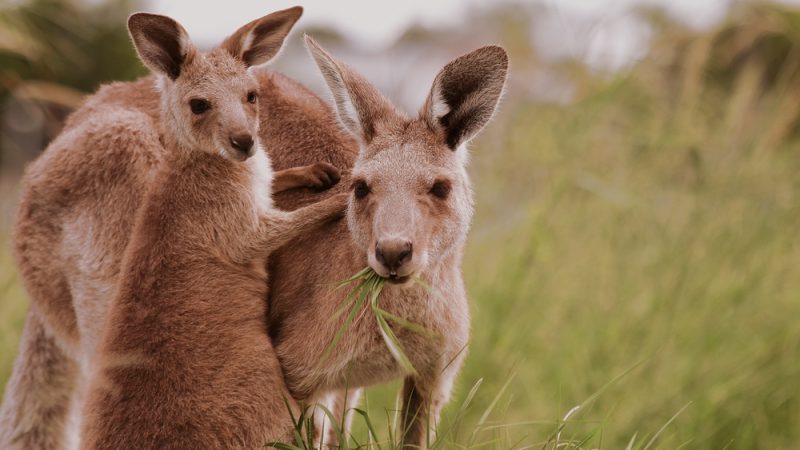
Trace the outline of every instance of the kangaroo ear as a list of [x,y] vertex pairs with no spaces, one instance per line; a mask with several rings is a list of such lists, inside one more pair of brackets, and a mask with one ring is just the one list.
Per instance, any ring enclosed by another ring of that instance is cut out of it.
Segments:
[[453,60],[444,67],[435,78],[431,91],[419,115],[433,129],[444,129],[447,146],[453,151],[475,136],[492,117],[504,87],[508,66],[508,58],[504,49],[498,46],[486,46]]
[[253,21],[240,28],[225,40],[220,47],[225,49],[235,57],[243,61],[247,67],[257,66],[266,63],[274,57],[280,50],[286,37],[303,13],[303,7],[297,6],[291,8],[275,12]]
[[165,75],[174,80],[180,75],[183,64],[192,57],[195,51],[184,28],[174,20],[166,16],[144,13],[135,13],[128,18],[128,29],[138,54],[143,63],[152,70]]
[[306,47],[316,62],[325,80],[333,95],[340,120],[350,132],[362,139],[364,143],[369,143],[375,135],[377,129],[382,121],[390,119],[399,115],[395,107],[369,82],[362,76],[343,63],[335,59],[310,37],[306,34],[305,39]]

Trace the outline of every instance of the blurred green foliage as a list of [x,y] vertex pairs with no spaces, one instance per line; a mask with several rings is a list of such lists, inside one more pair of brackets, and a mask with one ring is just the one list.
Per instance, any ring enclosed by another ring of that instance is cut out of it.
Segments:
[[126,27],[126,17],[136,6],[138,2],[131,0],[113,0],[88,3],[79,1],[51,0],[15,1],[0,8],[0,97],[6,95],[13,86],[23,80],[49,81],[90,93],[101,83],[116,80],[129,80],[146,72],[138,60],[130,43]]
[[[7,135],[0,139],[0,170],[5,174],[17,173],[23,163],[33,158],[59,131],[67,114],[79,104],[84,94],[94,91],[100,84],[111,81],[134,79],[146,72],[133,50],[126,28],[126,16],[136,8],[137,0],[107,0],[91,2],[76,0],[16,0],[0,5],[0,112],[3,116],[0,131]],[[38,135],[24,136],[38,128]],[[23,137],[17,134],[22,129]]]
[[[563,75],[574,83],[576,99],[567,105],[541,104],[509,91],[498,117],[473,146],[471,171],[477,194],[477,213],[463,269],[473,304],[473,337],[467,363],[442,423],[457,424],[449,438],[463,444],[478,430],[477,448],[555,448],[555,434],[564,448],[633,448],[797,448],[800,442],[800,291],[800,141],[798,137],[800,14],[790,8],[768,4],[744,5],[714,31],[692,32],[651,10],[646,15],[657,31],[649,56],[624,74],[596,74],[577,63],[563,65]],[[26,303],[8,255],[0,252],[0,380],[7,379]],[[56,66],[66,74],[62,80],[51,64],[3,54],[31,74],[85,89],[77,60],[67,58]],[[87,51],[89,67],[102,66],[96,55],[124,55],[131,67],[108,70],[97,77],[129,78],[140,72],[125,36],[109,29],[107,54]],[[367,406],[373,423],[384,430],[392,414],[396,384],[370,390]],[[87,41],[52,30],[51,52],[67,54]],[[521,70],[533,59],[529,43],[510,42],[512,69]],[[478,379],[484,379],[467,411],[458,409]],[[364,428],[357,419],[357,436],[364,442]],[[60,38],[77,42],[57,50]],[[579,404],[566,423],[560,420]],[[480,417],[494,404],[484,422]]]
[[[473,303],[473,340],[456,396],[444,421],[452,421],[476,380],[484,380],[464,419],[457,420],[463,444],[505,383],[511,380],[480,435],[487,448],[556,448],[553,438],[561,427],[561,444],[568,448],[661,448],[795,449],[800,441],[800,248],[800,142],[798,136],[800,13],[782,6],[760,4],[739,10],[715,30],[701,33],[688,30],[662,16],[650,55],[626,73],[600,77],[577,65],[565,65],[576,84],[577,100],[567,105],[546,105],[507,98],[500,116],[474,146],[472,168],[478,202],[464,270]],[[385,417],[397,385],[372,392],[371,417]],[[581,403],[566,423],[560,420]]]

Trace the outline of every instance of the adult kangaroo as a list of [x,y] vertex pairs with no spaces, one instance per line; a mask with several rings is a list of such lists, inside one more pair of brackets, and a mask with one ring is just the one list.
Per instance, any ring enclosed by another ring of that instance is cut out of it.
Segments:
[[[406,448],[424,448],[429,442],[442,406],[448,402],[454,379],[464,358],[469,332],[469,310],[460,268],[464,244],[473,212],[472,190],[466,170],[467,152],[465,145],[491,119],[504,87],[508,62],[506,52],[498,46],[486,46],[453,60],[440,71],[417,117],[403,115],[359,74],[330,55],[310,38],[305,41],[333,94],[341,124],[356,137],[359,152],[345,186],[350,185],[350,199],[346,222],[334,223],[293,241],[271,257],[271,276],[269,330],[293,398],[309,406],[318,401],[337,413],[355,404],[361,387],[405,376],[402,394],[402,443]],[[334,318],[347,292],[333,292],[331,284],[348,278],[368,265],[389,282],[380,294],[381,309],[417,324],[438,336],[436,340],[397,326],[394,331],[417,373],[404,374],[382,341],[377,322],[365,311],[360,313],[325,361],[320,359],[342,324],[344,317]],[[277,168],[303,164],[314,158],[337,160],[339,156],[312,152],[304,154],[276,151],[287,147],[277,146],[272,156]],[[278,205],[290,208],[306,203],[295,196],[278,197]],[[410,281],[415,275],[432,287],[430,291]],[[334,432],[317,438],[335,446]],[[322,416],[317,414],[317,432]],[[338,417],[340,424],[350,419]]]
[[[63,131],[25,172],[13,247],[22,279],[32,301],[21,339],[20,349],[0,409],[0,449],[57,449],[77,446],[76,420],[83,405],[84,380],[88,379],[121,268],[121,260],[143,198],[165,161],[159,87],[164,83],[151,75],[136,82],[105,85],[69,118]],[[239,29],[217,49],[253,63],[267,61],[275,55],[303,10],[298,7],[272,13]],[[274,174],[273,191],[302,186],[325,188],[338,181],[338,170],[325,163],[288,168]],[[153,57],[173,56],[173,61],[186,57],[179,44],[162,48],[145,43],[140,52]],[[281,95],[277,89],[259,89],[259,123],[270,107],[270,95]],[[220,139],[226,139],[216,109],[196,123],[219,129]],[[261,203],[269,203],[269,179],[255,187]],[[271,128],[262,126],[258,131],[263,144],[265,136]],[[160,69],[170,74],[177,66],[164,65]],[[297,146],[286,151],[304,151]]]

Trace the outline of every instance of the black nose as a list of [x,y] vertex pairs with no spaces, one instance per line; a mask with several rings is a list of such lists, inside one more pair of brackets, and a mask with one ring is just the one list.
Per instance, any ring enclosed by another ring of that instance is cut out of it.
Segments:
[[253,137],[249,134],[245,133],[246,134],[238,134],[230,136],[230,142],[233,148],[234,148],[245,154],[249,153],[254,143]]
[[390,273],[390,275],[396,275],[398,270],[406,263],[411,260],[412,254],[412,243],[404,240],[385,240],[379,242],[376,246],[375,254],[377,261],[383,265]]

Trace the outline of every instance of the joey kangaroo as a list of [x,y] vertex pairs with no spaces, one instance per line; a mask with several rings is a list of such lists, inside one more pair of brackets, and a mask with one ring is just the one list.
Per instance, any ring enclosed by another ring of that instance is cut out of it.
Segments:
[[[103,87],[70,116],[63,131],[25,172],[13,245],[21,277],[31,298],[31,306],[21,339],[20,348],[0,409],[0,449],[48,449],[77,448],[78,413],[83,407],[84,382],[93,370],[92,362],[120,273],[122,256],[146,191],[155,182],[168,158],[175,158],[163,145],[163,133],[184,130],[186,139],[194,139],[205,148],[232,150],[231,136],[242,134],[232,125],[244,123],[253,128],[253,108],[260,117],[270,114],[269,126],[261,125],[249,151],[255,153],[234,172],[259,171],[258,183],[247,185],[245,175],[233,185],[243,184],[235,198],[252,194],[260,206],[270,206],[269,161],[255,142],[265,142],[264,133],[281,124],[282,115],[267,111],[282,93],[273,89],[259,88],[258,108],[246,101],[254,82],[243,74],[245,64],[253,66],[248,72],[264,69],[254,66],[273,58],[303,11],[297,6],[262,17],[237,30],[213,53],[213,58],[195,58],[195,64],[217,62],[223,65],[207,72],[210,77],[229,76],[221,72],[228,68],[236,81],[204,84],[213,88],[197,98],[210,101],[211,110],[196,116],[187,112],[189,97],[175,105],[192,125],[177,127],[161,122],[163,88],[176,81],[158,81],[164,75],[151,75],[135,82],[115,83]],[[332,164],[313,162],[302,167],[286,166],[274,173],[273,193],[300,187],[323,189],[338,181],[338,171]],[[188,45],[165,49],[142,40],[142,53],[167,64],[181,47],[196,56]],[[197,192],[213,200],[224,195],[205,189]],[[230,99],[227,90],[238,83],[238,92]],[[237,232],[244,232],[246,220],[236,226]],[[172,65],[156,71],[175,70],[180,66]],[[316,133],[325,141],[333,141],[322,132]],[[265,290],[262,278],[258,292]],[[235,144],[244,148],[246,139]],[[291,152],[303,147],[292,146]]]
[[289,438],[292,424],[285,406],[288,396],[266,329],[266,255],[295,236],[344,211],[346,195],[342,194],[287,214],[271,207],[269,158],[257,142],[257,83],[246,68],[266,62],[262,41],[236,52],[218,48],[204,55],[193,48],[180,24],[164,16],[140,13],[130,16],[128,26],[139,56],[148,67],[162,76],[161,113],[165,161],[145,195],[123,257],[119,279],[102,338],[92,366],[83,423],[84,448],[256,448],[271,440]]
[[[404,448],[426,447],[444,404],[448,402],[454,378],[464,357],[469,333],[469,311],[459,265],[472,213],[472,189],[466,172],[467,152],[465,145],[491,119],[504,87],[508,62],[505,50],[495,46],[483,47],[448,63],[436,77],[428,97],[416,118],[403,115],[358,73],[331,56],[309,37],[305,41],[333,94],[340,121],[356,138],[359,151],[349,179],[351,190],[346,222],[331,223],[307,236],[302,236],[274,254],[270,262],[270,333],[292,395],[303,404],[323,403],[336,414],[355,405],[362,387],[404,376],[401,413]],[[346,279],[367,265],[390,282],[381,292],[380,307],[426,328],[441,337],[435,340],[396,326],[394,331],[418,374],[404,374],[382,342],[376,322],[369,314],[359,314],[324,364],[319,359],[345,319],[332,320],[346,292],[333,292],[330,283]],[[279,167],[300,164],[309,156],[274,151],[273,158]],[[278,205],[296,206],[309,200],[290,196],[278,199]],[[432,287],[431,291],[408,281],[418,275]],[[334,433],[317,438],[335,446]],[[349,423],[349,417],[338,417],[340,422]],[[318,433],[322,415],[315,420]],[[342,152],[330,158],[346,156]]]

